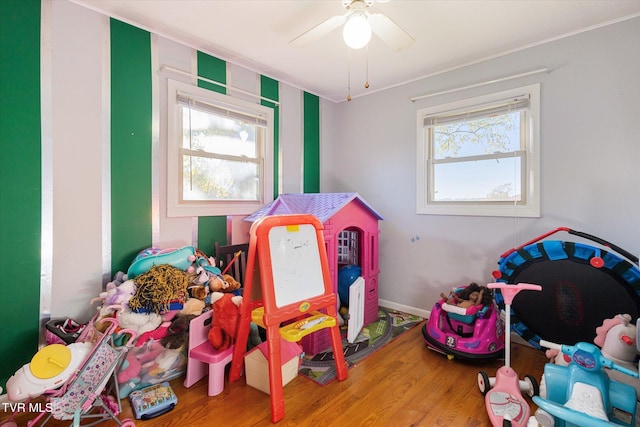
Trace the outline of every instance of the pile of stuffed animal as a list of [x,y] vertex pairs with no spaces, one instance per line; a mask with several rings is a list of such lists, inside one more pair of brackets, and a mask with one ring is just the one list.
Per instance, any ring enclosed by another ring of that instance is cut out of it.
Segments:
[[227,348],[235,342],[237,320],[239,315],[241,285],[232,276],[222,273],[215,265],[215,260],[190,247],[175,250],[182,253],[178,257],[174,251],[155,251],[147,249],[138,256],[127,273],[118,272],[98,298],[102,304],[95,318],[97,328],[102,317],[116,317],[120,328],[132,329],[137,332],[137,338],[117,374],[121,398],[126,397],[133,390],[175,378],[185,370],[188,342],[188,332],[190,320],[207,310],[214,310],[209,339],[214,347],[221,350]]

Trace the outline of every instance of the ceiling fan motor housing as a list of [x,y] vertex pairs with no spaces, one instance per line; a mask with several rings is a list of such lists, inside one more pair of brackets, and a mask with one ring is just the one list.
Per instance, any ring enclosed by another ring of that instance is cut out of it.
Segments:
[[360,7],[365,8],[370,6],[376,1],[372,0],[342,0],[342,2],[343,6],[349,10],[351,10],[354,8]]

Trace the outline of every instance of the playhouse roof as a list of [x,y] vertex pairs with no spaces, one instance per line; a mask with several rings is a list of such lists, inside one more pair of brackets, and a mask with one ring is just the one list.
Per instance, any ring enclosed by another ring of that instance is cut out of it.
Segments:
[[325,222],[345,206],[355,200],[359,202],[374,216],[381,221],[383,218],[357,193],[354,192],[350,193],[307,193],[285,194],[280,195],[277,199],[245,218],[245,221],[253,222],[261,218],[269,215],[290,214],[311,214],[315,216],[323,223]]

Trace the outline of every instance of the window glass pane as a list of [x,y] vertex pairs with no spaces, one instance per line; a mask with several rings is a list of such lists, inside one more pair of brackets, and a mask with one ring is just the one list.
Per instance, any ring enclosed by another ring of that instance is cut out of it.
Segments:
[[423,129],[417,136],[417,214],[452,215],[540,217],[540,212],[540,150],[540,83],[422,108],[417,110],[417,125]]
[[521,112],[515,112],[448,124],[432,127],[432,134],[434,139],[432,155],[434,159],[454,158],[488,154],[499,152],[512,152],[520,149],[520,132]]
[[167,79],[167,216],[172,217],[189,217],[219,215],[246,215],[254,212],[273,200],[274,166],[274,109],[255,102],[239,99],[185,83]]
[[469,202],[515,201],[521,201],[521,160],[519,156],[512,158],[507,158],[480,160],[469,162],[459,162],[435,164],[433,169],[434,179],[433,201],[438,202],[452,201]]
[[225,160],[206,157],[191,156],[185,153],[183,160],[182,200],[188,201],[203,200],[213,201],[220,200],[259,200],[259,164],[254,162]]
[[242,156],[253,158],[257,158],[257,148],[256,137],[257,127],[239,120],[220,116],[192,108],[182,108],[183,124],[183,138],[182,147],[193,150],[201,150],[211,153],[215,153],[223,155]]

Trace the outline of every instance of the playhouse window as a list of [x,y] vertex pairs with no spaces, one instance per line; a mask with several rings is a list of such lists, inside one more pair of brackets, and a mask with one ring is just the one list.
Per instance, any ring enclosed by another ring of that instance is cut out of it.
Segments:
[[359,265],[358,243],[358,231],[344,230],[338,234],[338,243],[337,247],[338,253],[338,264],[344,264]]
[[250,214],[272,200],[273,164],[272,146],[273,124],[273,113],[272,109],[190,85],[169,80],[168,89],[168,216],[184,216]]
[[418,126],[417,163],[418,176],[417,211],[422,214],[516,216],[539,217],[539,84],[525,87],[438,106],[420,109],[417,113]]

